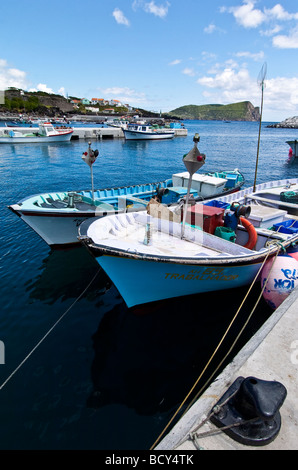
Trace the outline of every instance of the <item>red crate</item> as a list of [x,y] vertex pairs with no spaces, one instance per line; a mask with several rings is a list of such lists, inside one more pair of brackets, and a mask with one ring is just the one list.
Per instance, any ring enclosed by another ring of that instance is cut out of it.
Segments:
[[224,225],[224,214],[225,210],[221,208],[200,204],[197,204],[190,207],[187,212],[186,219],[186,223],[193,225],[200,226],[204,231],[209,233],[214,234],[216,227]]

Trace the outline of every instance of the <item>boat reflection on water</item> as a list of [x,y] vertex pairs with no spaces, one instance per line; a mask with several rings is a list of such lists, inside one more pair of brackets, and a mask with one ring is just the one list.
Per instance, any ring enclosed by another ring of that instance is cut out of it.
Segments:
[[97,295],[101,295],[111,287],[111,283],[102,269],[98,270],[98,266],[84,247],[76,247],[67,249],[51,250],[48,256],[42,262],[40,269],[40,274],[34,279],[29,281],[26,288],[30,298],[41,301],[50,305],[55,303],[60,298],[63,302],[67,299],[76,299],[83,291],[97,273],[96,283],[92,284],[86,293],[86,299],[93,300]]
[[[86,387],[85,404],[87,409],[102,410],[104,416],[115,413],[119,406],[130,409],[142,416],[163,417],[161,422],[173,413],[184,399],[198,378],[230,323],[247,292],[247,288],[218,292],[216,296],[212,296],[208,293],[155,302],[151,304],[128,309],[115,287],[84,247],[78,247],[66,250],[51,250],[48,256],[42,262],[39,276],[26,285],[30,299],[37,300],[54,308],[55,304],[71,299],[77,299],[97,274],[96,282],[92,282],[84,294],[84,301],[89,303],[88,315],[68,315],[68,322],[62,324],[66,337],[72,338],[72,343],[80,344],[83,340],[86,346],[84,358],[69,355],[65,357],[68,371],[73,370],[74,377],[82,367]],[[225,355],[253,307],[259,294],[259,285],[251,294],[228,334],[225,341],[193,393],[196,394]],[[238,343],[233,355],[256,331],[272,312],[262,298],[247,329]],[[106,405],[114,405],[111,409]],[[70,328],[68,334],[65,328]]]
[[[157,302],[149,308],[127,309],[124,303],[118,304],[103,317],[93,338],[94,358],[91,370],[91,375],[94,388],[87,401],[87,407],[97,409],[113,404],[122,404],[142,415],[150,415],[172,411],[177,408],[195,383],[227,328],[248,290],[242,288],[231,292],[219,292],[215,299],[210,299],[210,293]],[[195,390],[196,394],[228,350],[252,308],[260,292],[258,288],[252,291],[246,307],[228,333],[227,338],[215,359]],[[254,320],[237,345],[238,350],[272,313],[262,298]]]

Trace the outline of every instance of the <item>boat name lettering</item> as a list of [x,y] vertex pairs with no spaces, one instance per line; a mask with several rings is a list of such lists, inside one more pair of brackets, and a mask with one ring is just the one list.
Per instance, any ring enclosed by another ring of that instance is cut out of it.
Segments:
[[294,280],[286,279],[287,280],[279,279],[274,279],[274,289],[294,289],[295,285]]
[[205,280],[228,281],[233,280],[238,278],[238,275],[230,275],[224,274],[224,268],[206,268],[208,269],[197,271],[193,270],[186,274],[174,273],[165,273],[165,279],[188,280]]
[[274,278],[274,289],[284,289],[288,290],[290,289],[294,289],[295,285],[295,280],[298,279],[298,273],[296,269],[290,270],[292,269],[282,269],[281,267],[281,270],[284,275],[286,279],[281,279]]
[[289,279],[298,279],[298,273],[296,269],[293,269],[293,273],[291,269],[281,269],[281,270],[286,278]]

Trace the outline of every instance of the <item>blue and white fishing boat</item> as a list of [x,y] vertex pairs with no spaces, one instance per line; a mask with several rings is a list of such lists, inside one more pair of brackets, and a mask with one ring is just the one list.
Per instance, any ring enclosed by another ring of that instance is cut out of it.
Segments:
[[175,134],[175,129],[166,128],[161,129],[155,128],[147,124],[130,124],[125,128],[123,130],[124,136],[126,140],[159,140],[170,139],[174,138]]
[[[255,203],[252,188],[224,197],[230,201],[224,209],[225,201],[215,200],[211,201],[220,205],[212,214],[208,203],[198,204],[189,208],[183,235],[182,230],[181,216],[169,211],[167,218],[161,218],[164,208],[158,207],[153,211],[114,215],[103,219],[90,220],[80,225],[79,234],[81,242],[85,244],[117,288],[128,307],[180,296],[229,289],[251,284],[267,257],[273,257],[281,250],[293,249],[298,243],[298,221],[286,211],[284,205],[282,210]],[[240,214],[243,209],[245,216],[236,216],[236,225],[233,231],[225,221],[231,220],[236,211]],[[208,232],[208,219],[214,219],[213,230]],[[195,226],[191,218],[193,207],[196,208]],[[283,191],[289,180],[277,183]]]
[[39,125],[38,129],[35,133],[33,128],[31,133],[23,133],[19,130],[17,130],[6,128],[0,130],[0,143],[12,144],[25,143],[38,143],[63,142],[70,141],[73,132],[73,128],[55,128],[50,122],[44,122]]
[[[76,191],[48,192],[29,196],[8,207],[36,232],[49,246],[78,244],[78,228],[82,222],[89,218],[106,216],[117,213],[145,210],[147,205],[151,198],[155,198],[166,205],[178,203],[180,199],[186,196],[189,179],[182,173],[173,174],[171,178],[159,182],[93,190],[93,164],[98,154],[97,150],[93,151],[89,145],[88,152],[84,152],[83,159],[90,165],[92,182],[92,189]],[[194,199],[204,200],[220,194],[226,194],[240,189],[246,180],[238,169],[212,173],[198,174],[193,175],[193,184],[191,191]]]
[[[180,206],[168,207],[152,201],[146,211],[114,215],[103,219],[90,220],[81,224],[79,228],[79,239],[89,250],[117,288],[128,307],[175,297],[234,288],[250,285],[266,261],[281,252],[292,250],[297,251],[298,235],[297,217],[287,211],[286,204],[280,208],[268,206],[255,199],[255,194],[267,188],[277,188],[281,194],[290,185],[298,189],[298,179],[272,182],[253,187],[203,203],[188,205],[188,200]],[[298,269],[289,272],[286,286],[292,286],[292,279],[298,279]],[[190,154],[190,158],[196,157],[197,153]],[[294,265],[298,267],[297,260],[293,259]]]

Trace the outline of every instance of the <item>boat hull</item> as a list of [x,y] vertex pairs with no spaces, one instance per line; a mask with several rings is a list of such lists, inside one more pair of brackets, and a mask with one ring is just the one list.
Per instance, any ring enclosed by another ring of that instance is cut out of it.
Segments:
[[46,142],[44,143],[55,142],[65,142],[70,141],[72,134],[72,132],[68,133],[62,134],[61,135],[49,136],[32,136],[28,137],[24,136],[20,137],[9,137],[11,136],[4,137],[0,137],[0,143],[12,144],[19,143],[41,143]]
[[225,265],[209,265],[183,264],[130,259],[115,256],[103,255],[95,257],[98,263],[112,280],[126,304],[130,308],[134,306],[177,297],[208,292],[231,289],[241,287],[250,284],[253,280],[261,266],[261,261],[252,264],[231,266]]
[[126,140],[159,140],[170,139],[174,138],[175,133],[173,132],[146,132],[132,131],[123,129],[123,132]]
[[58,214],[47,215],[43,217],[39,214],[35,216],[35,215],[24,213],[14,210],[14,212],[46,242],[49,246],[53,247],[58,246],[78,244],[78,227],[86,220],[90,217],[95,217],[96,213],[85,215],[63,214],[63,217]]

